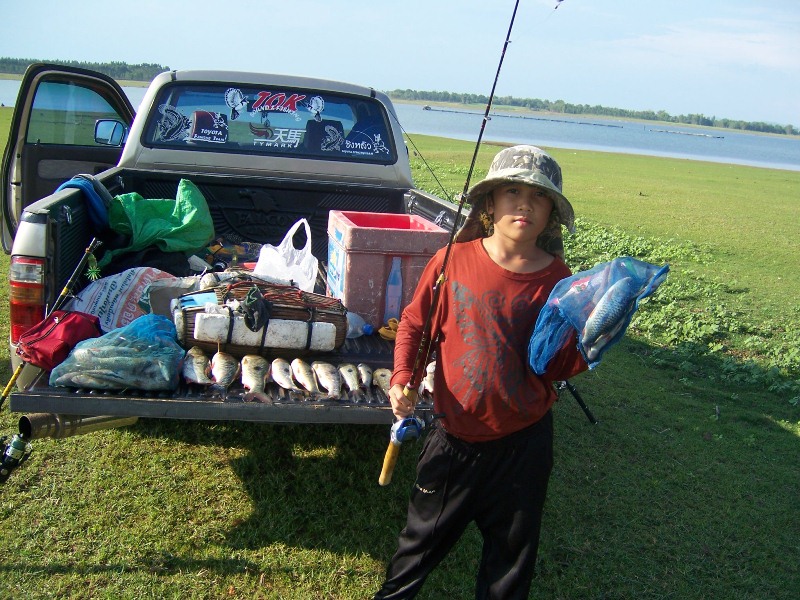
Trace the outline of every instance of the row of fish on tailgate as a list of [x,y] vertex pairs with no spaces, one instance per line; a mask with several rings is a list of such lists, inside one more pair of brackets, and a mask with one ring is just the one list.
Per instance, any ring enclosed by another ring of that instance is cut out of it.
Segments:
[[[240,361],[232,355],[222,351],[216,352],[210,359],[200,347],[194,346],[187,351],[182,368],[182,375],[187,384],[208,387],[215,393],[225,395],[228,389],[240,379],[242,387],[249,393],[264,393],[266,387],[271,381],[287,391],[309,394],[312,398],[322,396],[333,399],[340,399],[345,394],[376,386],[388,395],[390,385],[391,371],[385,368],[374,369],[365,363],[354,364],[346,363],[336,365],[320,360],[308,362],[298,357],[290,361],[279,357],[270,361],[261,355],[253,354],[245,355]],[[435,362],[428,364],[426,376],[420,386],[420,392],[433,392],[433,374]]]

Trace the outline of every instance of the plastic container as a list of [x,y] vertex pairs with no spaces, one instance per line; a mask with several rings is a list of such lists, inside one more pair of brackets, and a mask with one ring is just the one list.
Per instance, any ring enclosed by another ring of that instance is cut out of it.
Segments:
[[449,232],[419,216],[413,215],[343,211],[333,211],[329,212],[328,232],[329,236],[327,282],[328,294],[341,300],[347,309],[360,315],[376,329],[384,325],[391,316],[386,314],[387,287],[396,291],[395,283],[389,283],[391,271],[396,267],[400,286],[400,302],[394,318],[398,318],[404,308],[412,299],[415,289],[415,282],[419,280],[426,265],[435,252],[446,245],[449,239]]
[[347,312],[346,319],[347,317],[347,329],[346,338],[351,339],[357,338],[363,335],[371,335],[374,333],[374,329],[370,324],[366,323],[360,315],[352,312]]

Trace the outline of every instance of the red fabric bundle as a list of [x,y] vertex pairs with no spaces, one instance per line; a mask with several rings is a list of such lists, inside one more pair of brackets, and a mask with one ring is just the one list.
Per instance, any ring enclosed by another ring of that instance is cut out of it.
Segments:
[[94,315],[77,311],[54,311],[42,321],[20,336],[16,352],[25,362],[45,370],[51,370],[63,361],[78,342],[91,338],[98,337],[102,334],[99,318]]

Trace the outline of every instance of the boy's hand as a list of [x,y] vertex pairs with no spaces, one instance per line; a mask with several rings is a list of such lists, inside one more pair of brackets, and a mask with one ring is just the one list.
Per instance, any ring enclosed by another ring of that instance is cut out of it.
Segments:
[[412,398],[405,395],[405,387],[401,384],[394,384],[389,390],[389,398],[395,418],[401,419],[410,416],[414,410],[417,396],[416,393],[411,394]]

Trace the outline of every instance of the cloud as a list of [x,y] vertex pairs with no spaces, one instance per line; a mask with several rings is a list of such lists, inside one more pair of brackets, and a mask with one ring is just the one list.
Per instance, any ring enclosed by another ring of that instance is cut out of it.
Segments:
[[656,66],[696,66],[706,68],[716,66],[761,68],[775,71],[800,72],[800,36],[795,32],[781,30],[773,23],[750,20],[709,20],[688,24],[673,25],[660,34],[638,36],[610,42],[608,46],[623,56],[635,56],[636,62],[656,61]]

